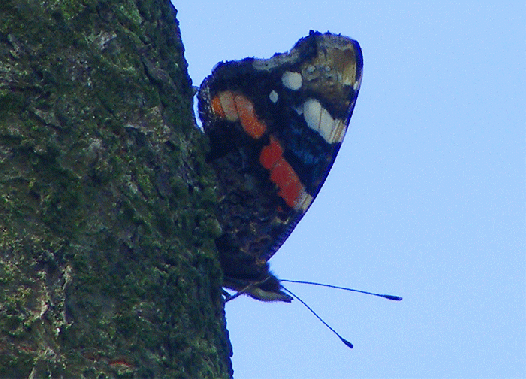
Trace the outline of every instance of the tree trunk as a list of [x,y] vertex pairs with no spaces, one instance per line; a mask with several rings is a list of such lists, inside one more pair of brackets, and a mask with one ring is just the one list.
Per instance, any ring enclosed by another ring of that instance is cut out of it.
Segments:
[[230,351],[221,296],[221,275],[213,241],[220,229],[214,215],[215,200],[213,175],[204,162],[205,140],[195,125],[192,107],[193,90],[188,76],[174,8],[168,0],[101,0],[61,1],[1,0],[0,9],[0,378],[225,378],[231,377]]

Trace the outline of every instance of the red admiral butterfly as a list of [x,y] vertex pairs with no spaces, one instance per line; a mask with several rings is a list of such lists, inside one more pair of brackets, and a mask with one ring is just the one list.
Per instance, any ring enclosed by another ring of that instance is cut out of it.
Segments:
[[217,174],[219,201],[218,216],[223,232],[216,242],[224,275],[224,287],[245,292],[254,298],[267,301],[277,300],[289,302],[293,299],[283,290],[278,279],[269,272],[268,261],[283,243],[306,212],[321,188],[341,146],[358,94],[361,81],[363,62],[359,43],[344,36],[310,31],[310,35],[297,42],[290,52],[276,55],[269,59],[246,58],[242,60],[219,63],[201,85],[198,94],[199,112],[211,149],[207,159]]

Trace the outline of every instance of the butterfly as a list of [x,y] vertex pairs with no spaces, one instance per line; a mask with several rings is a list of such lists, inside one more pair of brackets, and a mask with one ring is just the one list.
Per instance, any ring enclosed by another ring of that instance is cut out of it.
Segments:
[[270,272],[268,262],[288,237],[309,208],[319,192],[336,158],[350,121],[361,84],[363,63],[361,48],[357,41],[341,35],[311,31],[309,35],[299,40],[289,52],[275,55],[268,59],[246,58],[242,60],[219,63],[201,85],[197,94],[199,115],[210,144],[207,160],[217,175],[218,217],[223,233],[215,240],[224,277],[224,287],[243,292],[258,300],[291,302],[292,298],[282,287],[278,278]]

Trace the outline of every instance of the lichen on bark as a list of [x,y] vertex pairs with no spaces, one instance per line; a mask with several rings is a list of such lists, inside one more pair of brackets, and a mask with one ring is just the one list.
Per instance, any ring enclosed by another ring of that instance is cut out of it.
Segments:
[[230,351],[221,296],[221,276],[213,242],[219,231],[213,210],[215,206],[214,179],[203,159],[207,144],[195,124],[191,106],[193,91],[187,72],[173,5],[164,0],[106,0],[58,1],[6,0],[0,4],[0,372],[1,378],[222,378],[231,377]]

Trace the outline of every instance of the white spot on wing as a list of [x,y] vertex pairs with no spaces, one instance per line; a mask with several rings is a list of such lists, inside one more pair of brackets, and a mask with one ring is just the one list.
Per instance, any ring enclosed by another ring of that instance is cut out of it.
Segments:
[[331,143],[338,142],[342,142],[343,139],[345,135],[347,129],[347,125],[344,121],[339,119],[335,119],[334,127],[331,133],[330,138]]
[[317,100],[313,99],[307,99],[303,105],[303,110],[304,118],[308,126],[315,131],[319,131],[320,118],[321,110],[321,104]]
[[342,140],[346,130],[346,125],[341,119],[334,119],[326,109],[322,107],[319,101],[312,99],[308,99],[303,105],[303,112],[304,118],[309,128],[319,133],[323,137],[325,141],[331,144]]
[[282,76],[281,80],[284,86],[292,90],[297,90],[301,88],[302,86],[302,77],[300,73],[287,71]]
[[274,90],[272,90],[269,94],[269,99],[270,99],[272,103],[277,103],[279,96],[278,98],[278,93]]
[[353,84],[353,88],[355,91],[359,89],[361,85],[361,77],[359,77],[357,81]]
[[302,192],[296,202],[294,206],[294,209],[298,210],[305,211],[308,209],[311,204],[313,200],[313,197],[304,190],[302,190]]

